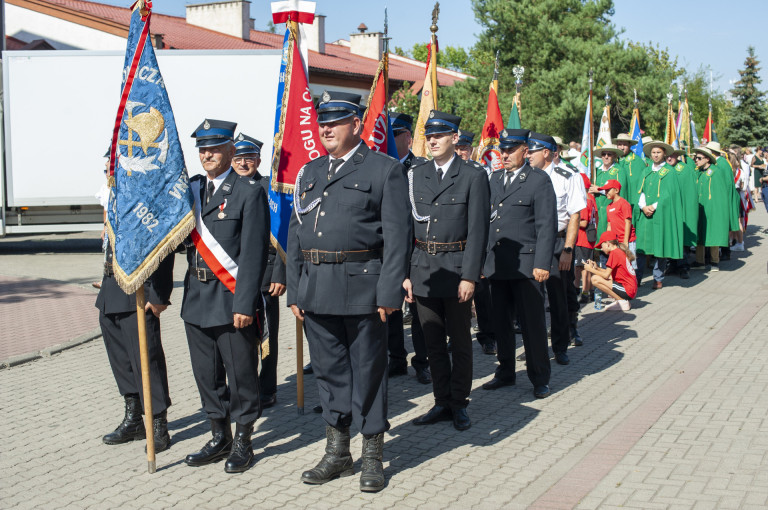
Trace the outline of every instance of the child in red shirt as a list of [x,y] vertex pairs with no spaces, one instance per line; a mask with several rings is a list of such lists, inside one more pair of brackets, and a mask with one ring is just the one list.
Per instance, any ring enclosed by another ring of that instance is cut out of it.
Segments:
[[593,274],[592,279],[593,285],[616,300],[616,302],[608,306],[604,310],[627,311],[631,308],[629,301],[635,297],[637,292],[637,281],[634,269],[631,263],[635,258],[625,245],[619,243],[615,232],[606,230],[601,237],[596,247],[609,257],[605,268],[599,268],[592,260],[585,265],[585,270]]
[[[583,271],[585,260],[591,260],[593,257],[597,224],[598,220],[598,212],[595,197],[587,192],[587,206],[580,212],[580,218],[579,229],[574,252],[575,268],[575,284],[578,289],[581,285],[581,294],[580,303],[586,303],[593,299],[590,296],[592,289],[591,281],[587,273]],[[587,191],[591,186],[591,182],[586,174],[580,173]]]
[[[615,232],[618,241],[628,247],[630,252],[635,253],[636,238],[635,229],[632,223],[632,208],[628,201],[618,195],[622,185],[616,180],[609,180],[602,186],[597,189],[606,191],[606,197],[611,201],[606,209],[607,219],[608,225],[607,230]],[[635,262],[632,262],[633,268],[636,268]]]

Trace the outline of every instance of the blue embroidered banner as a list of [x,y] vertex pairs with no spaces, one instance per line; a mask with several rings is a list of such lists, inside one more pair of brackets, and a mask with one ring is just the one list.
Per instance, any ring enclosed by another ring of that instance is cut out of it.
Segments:
[[134,293],[156,269],[163,258],[170,254],[194,227],[193,203],[183,156],[170,103],[149,36],[151,3],[140,0],[134,4],[126,52],[121,96],[112,139],[108,177],[110,188],[107,229],[114,252],[113,267],[118,283],[125,293]]

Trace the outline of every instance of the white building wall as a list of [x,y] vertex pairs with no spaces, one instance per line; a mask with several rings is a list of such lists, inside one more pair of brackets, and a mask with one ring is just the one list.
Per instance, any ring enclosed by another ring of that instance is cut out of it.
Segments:
[[80,49],[91,50],[117,50],[124,51],[127,39],[97,30],[30,10],[6,3],[5,7],[6,17],[6,34],[26,42],[30,42],[37,39],[43,39],[50,43],[55,49],[64,50]]

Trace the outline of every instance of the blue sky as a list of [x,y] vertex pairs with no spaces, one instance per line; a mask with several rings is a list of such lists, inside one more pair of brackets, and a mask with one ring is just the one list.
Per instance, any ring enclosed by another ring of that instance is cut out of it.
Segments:
[[[761,90],[768,90],[768,13],[766,0],[739,0],[728,3],[711,0],[615,0],[614,25],[626,29],[620,38],[668,47],[672,55],[677,55],[679,64],[693,71],[701,66],[711,69],[715,76],[714,87],[723,91],[731,88],[729,81],[738,79],[738,69],[743,68],[747,46],[755,46],[757,58],[761,63]],[[317,12],[326,15],[326,40],[331,41],[348,37],[362,21],[372,31],[383,31],[383,9],[387,6],[389,14],[389,31],[393,45],[409,49],[416,43],[428,41],[433,0],[387,0],[380,2],[337,0],[317,0]],[[471,47],[481,29],[474,17],[470,0],[441,0],[438,36],[442,45]],[[264,29],[271,18],[270,0],[252,0],[251,13],[257,29]],[[155,12],[184,16],[185,4],[203,1],[187,2],[183,0],[154,0]],[[129,6],[132,1],[100,0],[114,5]]]

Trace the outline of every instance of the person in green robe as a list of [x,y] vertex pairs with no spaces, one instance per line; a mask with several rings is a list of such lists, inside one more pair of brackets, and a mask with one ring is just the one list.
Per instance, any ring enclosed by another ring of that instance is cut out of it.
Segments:
[[681,259],[683,252],[683,211],[681,190],[676,170],[667,164],[665,158],[674,151],[673,147],[661,141],[651,141],[644,145],[643,149],[651,164],[640,186],[640,195],[634,214],[637,242],[637,276],[639,285],[643,275],[647,256],[654,256],[656,260],[653,272],[653,289],[661,289],[664,278],[664,273],[669,259]]
[[740,230],[740,198],[734,182],[734,172],[733,167],[728,158],[728,153],[722,150],[719,142],[709,142],[706,146],[716,157],[715,165],[727,170],[722,173],[723,182],[728,175],[728,185],[725,187],[730,190],[728,206],[729,214],[729,243],[721,249],[721,255],[720,260],[730,260],[730,240],[734,238],[733,233]]
[[729,187],[733,187],[729,168],[725,168],[716,164],[717,158],[713,152],[704,146],[694,149],[694,159],[697,166],[698,176],[697,180],[699,211],[698,234],[698,242],[696,250],[696,262],[692,265],[692,269],[706,269],[705,258],[705,250],[709,248],[711,261],[711,270],[718,271],[720,259],[720,247],[727,247],[729,242],[730,212],[731,193]]
[[677,270],[681,278],[688,279],[690,266],[687,248],[696,246],[698,231],[698,219],[699,213],[697,171],[692,159],[686,156],[685,150],[679,149],[673,151],[671,155],[666,158],[666,163],[675,169],[681,191],[683,214],[683,258],[677,262]]
[[626,189],[623,185],[620,195],[628,201],[633,208],[637,205],[637,201],[639,197],[638,191],[648,166],[645,161],[630,150],[638,142],[631,138],[628,133],[620,133],[613,141],[617,148],[621,150],[622,154],[617,163],[623,170],[626,176],[627,182]]
[[[597,239],[601,236],[603,232],[607,230],[607,217],[606,208],[611,202],[602,191],[597,189],[603,185],[609,180],[614,179],[620,182],[622,189],[627,185],[627,180],[625,172],[616,163],[619,156],[623,154],[617,147],[611,144],[607,144],[602,147],[598,147],[594,149],[595,156],[601,158],[603,164],[601,168],[595,170],[595,179],[588,191],[595,196],[598,212]],[[622,194],[621,197],[627,199]]]

